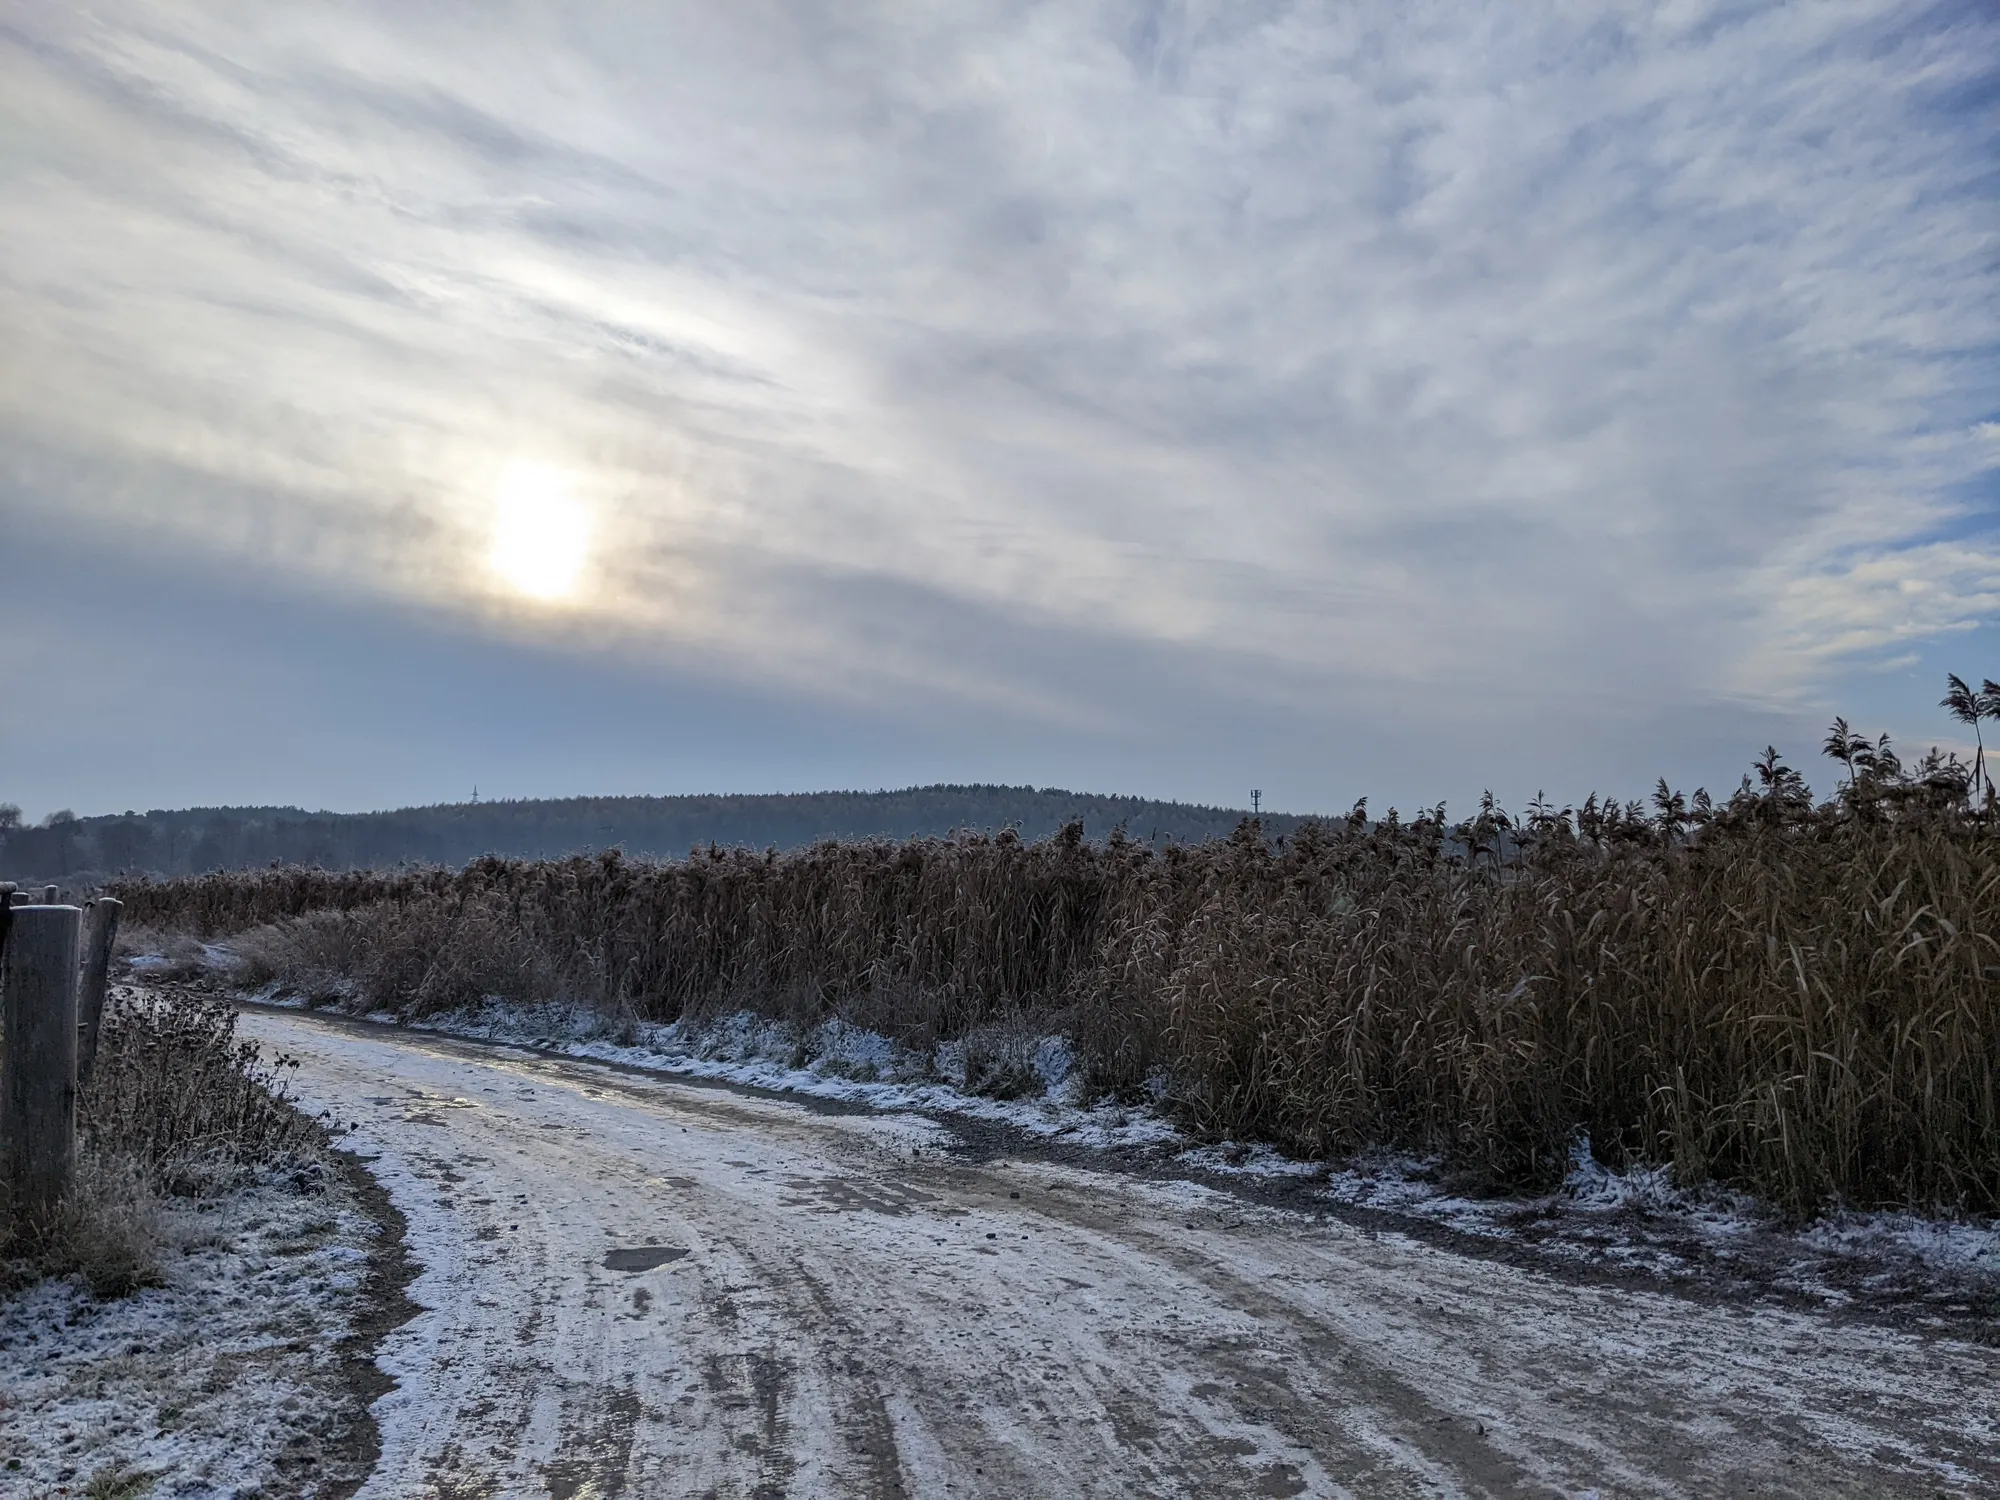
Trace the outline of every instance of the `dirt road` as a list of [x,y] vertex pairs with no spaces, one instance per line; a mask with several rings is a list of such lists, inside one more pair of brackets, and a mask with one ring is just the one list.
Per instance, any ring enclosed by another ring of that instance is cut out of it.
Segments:
[[377,1405],[385,1451],[364,1496],[747,1497],[1865,1495],[2000,1492],[2000,1350],[1794,1313],[1574,1283],[1178,1183],[1147,1182],[1091,1165],[965,1157],[946,1128],[923,1117],[845,1113],[565,1059],[307,1016],[253,1011],[242,1029],[303,1062],[295,1076],[304,1102],[337,1115],[407,1218],[421,1314],[388,1340],[382,1362],[400,1386]]

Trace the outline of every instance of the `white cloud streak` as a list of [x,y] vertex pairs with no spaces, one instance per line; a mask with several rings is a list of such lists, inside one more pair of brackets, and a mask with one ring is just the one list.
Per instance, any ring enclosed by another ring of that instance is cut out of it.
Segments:
[[604,534],[591,628],[660,655],[718,654],[769,680],[864,696],[941,691],[1087,718],[1094,685],[981,651],[940,617],[1267,666],[1274,696],[1356,695],[1384,717],[1451,684],[1501,684],[1527,725],[1565,683],[1643,681],[1650,697],[1808,699],[1846,667],[1994,616],[2000,581],[1990,508],[2000,327],[1993,152],[2000,23],[1981,7],[1826,0],[1821,3],[566,7],[112,7],[16,9],[0,29],[0,441],[15,454],[8,504],[79,508],[355,588],[504,617],[485,558],[493,487],[522,461],[573,473]]

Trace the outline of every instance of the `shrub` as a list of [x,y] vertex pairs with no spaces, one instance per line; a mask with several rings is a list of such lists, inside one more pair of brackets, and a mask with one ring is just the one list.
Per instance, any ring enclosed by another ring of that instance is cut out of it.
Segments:
[[318,1132],[285,1098],[282,1075],[290,1060],[263,1063],[258,1045],[235,1037],[236,1012],[224,1001],[179,989],[158,993],[119,990],[107,999],[96,1066],[80,1101],[79,1128],[90,1153],[135,1163],[153,1185],[170,1194],[198,1193],[231,1183],[248,1171],[317,1150]]
[[45,1276],[79,1274],[98,1297],[116,1297],[157,1282],[162,1195],[199,1195],[228,1187],[259,1169],[319,1153],[321,1137],[316,1127],[287,1103],[282,1084],[283,1058],[266,1067],[255,1044],[235,1037],[236,1014],[225,1002],[180,990],[153,995],[116,990],[107,1000],[95,1067],[79,1101],[80,1152],[70,1185],[49,1223],[0,1219],[0,1293],[10,1292]]

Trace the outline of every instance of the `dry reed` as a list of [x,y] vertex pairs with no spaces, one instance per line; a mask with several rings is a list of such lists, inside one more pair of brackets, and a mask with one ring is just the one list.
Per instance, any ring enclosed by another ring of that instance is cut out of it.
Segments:
[[667,864],[605,856],[535,863],[484,859],[461,871],[342,875],[289,869],[122,886],[130,921],[211,936],[256,930],[266,972],[314,975],[321,990],[416,1014],[484,998],[584,1000],[610,1015],[660,1020],[736,1005],[803,1022],[837,1016],[921,1047],[1027,1017],[1067,1033],[1097,1086],[1126,1092],[1161,1081],[1170,1107],[1195,1130],[1325,1155],[1384,1145],[1442,1154],[1475,1181],[1503,1187],[1552,1181],[1582,1131],[1608,1163],[1671,1162],[1680,1178],[1746,1188],[1797,1216],[1835,1205],[2000,1212],[2000,869],[1990,815],[1967,809],[1964,780],[1948,764],[1870,771],[1821,808],[1773,753],[1725,805],[1659,791],[1652,814],[1615,804],[1536,810],[1518,824],[1491,805],[1454,827],[1438,808],[1414,820],[1311,822],[1273,845],[1252,822],[1227,841],[1157,850],[1118,838],[1092,847],[1075,826],[1033,845],[1010,837],[823,844],[786,855],[711,848]]

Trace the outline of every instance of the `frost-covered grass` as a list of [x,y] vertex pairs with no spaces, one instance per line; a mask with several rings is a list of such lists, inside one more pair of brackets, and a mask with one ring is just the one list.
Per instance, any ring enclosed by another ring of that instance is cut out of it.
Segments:
[[[80,1152],[72,1182],[51,1219],[0,1221],[0,1493],[9,1496],[278,1496],[318,1491],[320,1479],[367,1456],[358,1402],[346,1391],[339,1354],[375,1231],[336,1179],[322,1133],[284,1099],[284,1064],[237,1037],[235,1009],[207,995],[121,988],[109,997],[96,1066],[79,1099]],[[143,972],[198,972],[219,958],[206,950],[140,966]]]
[[[2000,1313],[2000,1220],[1944,1220],[1896,1212],[1831,1211],[1802,1226],[1778,1217],[1751,1195],[1710,1184],[1678,1187],[1665,1167],[1611,1170],[1578,1138],[1561,1185],[1547,1194],[1487,1196],[1467,1193],[1442,1161],[1389,1152],[1370,1152],[1323,1171],[1325,1197],[1343,1206],[1390,1211],[1490,1242],[1529,1242],[1558,1259],[1640,1270],[1685,1283],[1741,1278],[1834,1306],[1855,1300],[1856,1289],[1875,1288],[1877,1304],[1906,1297],[1915,1313],[1917,1302]],[[1254,1159],[1242,1171],[1296,1171],[1301,1164],[1262,1165]]]
[[70,1185],[53,1214],[29,1219],[0,1212],[0,1297],[49,1276],[79,1276],[95,1297],[118,1297],[159,1280],[153,1251],[165,1198],[214,1196],[268,1169],[323,1168],[324,1136],[284,1099],[282,1058],[266,1065],[257,1046],[235,1037],[235,1013],[226,1003],[184,991],[160,993],[119,988],[106,1000],[97,1059],[78,1098],[79,1153]]
[[[371,1451],[360,1402],[346,1387],[341,1355],[375,1231],[338,1178],[322,1129],[291,1106],[283,1084],[287,1063],[237,1035],[234,1006],[198,992],[120,987],[107,1000],[97,1061],[78,1102],[80,1150],[70,1186],[52,1216],[0,1220],[0,1495],[133,1497],[148,1493],[192,1497],[313,1494]],[[207,949],[137,965],[141,973],[203,973],[225,956]]]
[[315,1493],[368,1454],[354,1429],[361,1408],[345,1389],[342,1351],[366,1273],[374,1229],[331,1172],[266,1173],[215,1198],[167,1200],[159,1210],[155,1284],[118,1299],[101,1300],[76,1278],[49,1278],[0,1304],[0,1495],[151,1494],[196,1500]]

